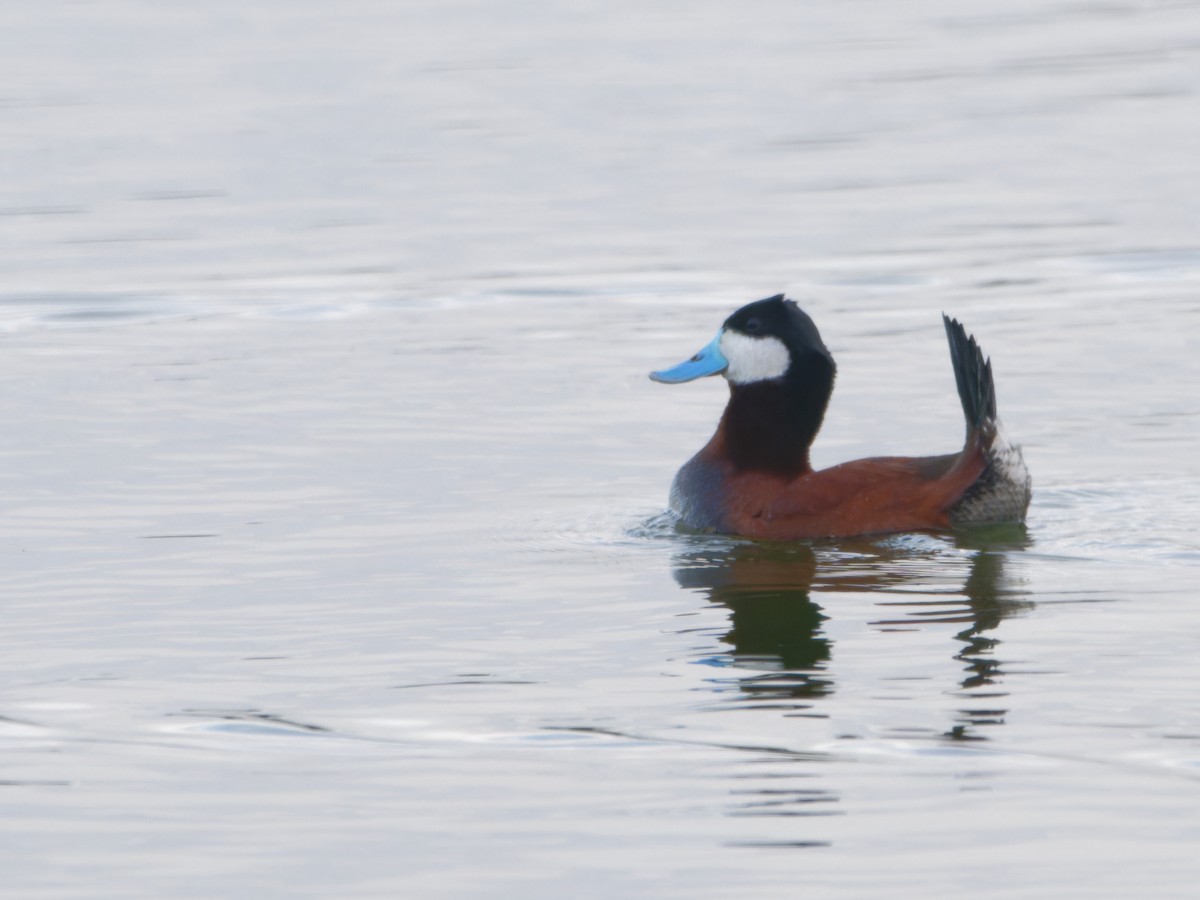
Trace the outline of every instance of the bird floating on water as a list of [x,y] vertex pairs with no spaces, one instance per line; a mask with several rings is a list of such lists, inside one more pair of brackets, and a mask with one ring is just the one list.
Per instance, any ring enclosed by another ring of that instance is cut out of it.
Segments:
[[943,315],[958,391],[966,422],[965,446],[956,453],[924,457],[880,457],[856,460],[814,472],[808,457],[832,392],[836,366],[811,318],[782,294],[743,306],[727,318],[714,339],[690,359],[650,375],[654,381],[672,384],[721,373],[728,380],[731,395],[713,438],[674,476],[669,503],[683,525],[704,531],[775,540],[785,540],[952,528],[958,526],[1023,522],[1032,495],[1031,479],[1019,448],[1005,440],[997,414],[991,363],[958,321]]

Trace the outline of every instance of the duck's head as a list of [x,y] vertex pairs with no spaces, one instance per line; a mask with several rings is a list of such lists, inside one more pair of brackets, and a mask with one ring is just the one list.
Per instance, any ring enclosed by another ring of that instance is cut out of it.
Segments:
[[790,477],[810,470],[809,448],[818,431],[831,395],[836,367],[812,320],[792,301],[778,295],[743,306],[727,319],[713,340],[693,357],[673,367],[651,373],[652,380],[665,383],[680,383],[711,375],[723,374],[730,385],[730,399],[714,440],[723,455],[739,469],[754,469]]
[[780,294],[742,307],[727,318],[712,341],[689,359],[677,365],[650,373],[651,380],[670,384],[687,382],[705,376],[723,374],[733,387],[772,381],[781,381],[816,366],[829,371],[831,384],[833,368],[832,358],[811,318],[792,301]]

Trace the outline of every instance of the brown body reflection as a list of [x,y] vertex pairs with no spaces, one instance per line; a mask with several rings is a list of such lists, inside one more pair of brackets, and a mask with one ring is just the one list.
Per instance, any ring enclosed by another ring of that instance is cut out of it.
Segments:
[[1008,555],[1029,545],[1024,527],[1005,526],[954,536],[914,536],[848,540],[816,545],[744,542],[698,544],[675,559],[674,574],[681,587],[696,590],[729,610],[729,627],[720,639],[730,650],[705,660],[714,665],[755,670],[734,680],[741,697],[755,701],[755,707],[777,706],[793,715],[820,715],[816,701],[835,690],[835,678],[830,669],[834,645],[822,628],[828,617],[814,598],[842,592],[875,593],[886,615],[871,624],[886,630],[909,630],[935,624],[961,624],[953,657],[965,666],[959,689],[966,703],[944,735],[958,739],[979,739],[975,726],[1000,724],[1007,712],[1000,700],[1007,694],[995,685],[1004,663],[994,654],[1000,642],[990,634],[1006,616],[1030,605],[1004,571]]

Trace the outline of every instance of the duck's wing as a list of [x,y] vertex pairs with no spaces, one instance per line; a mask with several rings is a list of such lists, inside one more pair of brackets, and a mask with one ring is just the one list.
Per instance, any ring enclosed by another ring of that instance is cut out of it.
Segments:
[[975,441],[958,454],[920,458],[886,457],[858,460],[804,475],[784,484],[775,483],[773,496],[769,496],[770,485],[743,485],[737,494],[741,499],[733,511],[737,532],[759,538],[783,540],[946,528],[950,525],[949,510],[959,501],[986,468],[984,449]]

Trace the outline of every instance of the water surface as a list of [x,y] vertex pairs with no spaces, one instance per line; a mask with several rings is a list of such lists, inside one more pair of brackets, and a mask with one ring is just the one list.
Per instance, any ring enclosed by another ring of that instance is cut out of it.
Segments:
[[[784,4],[537,5],[212,4],[183,11],[109,0],[1,12],[0,364],[4,371],[0,538],[0,732],[6,884],[19,896],[787,896],[800,888],[823,896],[1187,897],[1195,884],[1200,726],[1196,684],[1200,404],[1200,224],[1189,198],[1200,195],[1200,11],[1195,4],[849,4],[825,11]],[[709,435],[725,397],[720,380],[666,388],[645,375],[698,349],[734,306],[784,289],[804,303],[839,363],[838,387],[813,459],[820,466],[867,454],[949,452],[962,435],[939,311],[960,317],[992,356],[1006,430],[1023,445],[1036,485],[1027,528],[778,545],[682,534],[662,514],[672,473]]]

